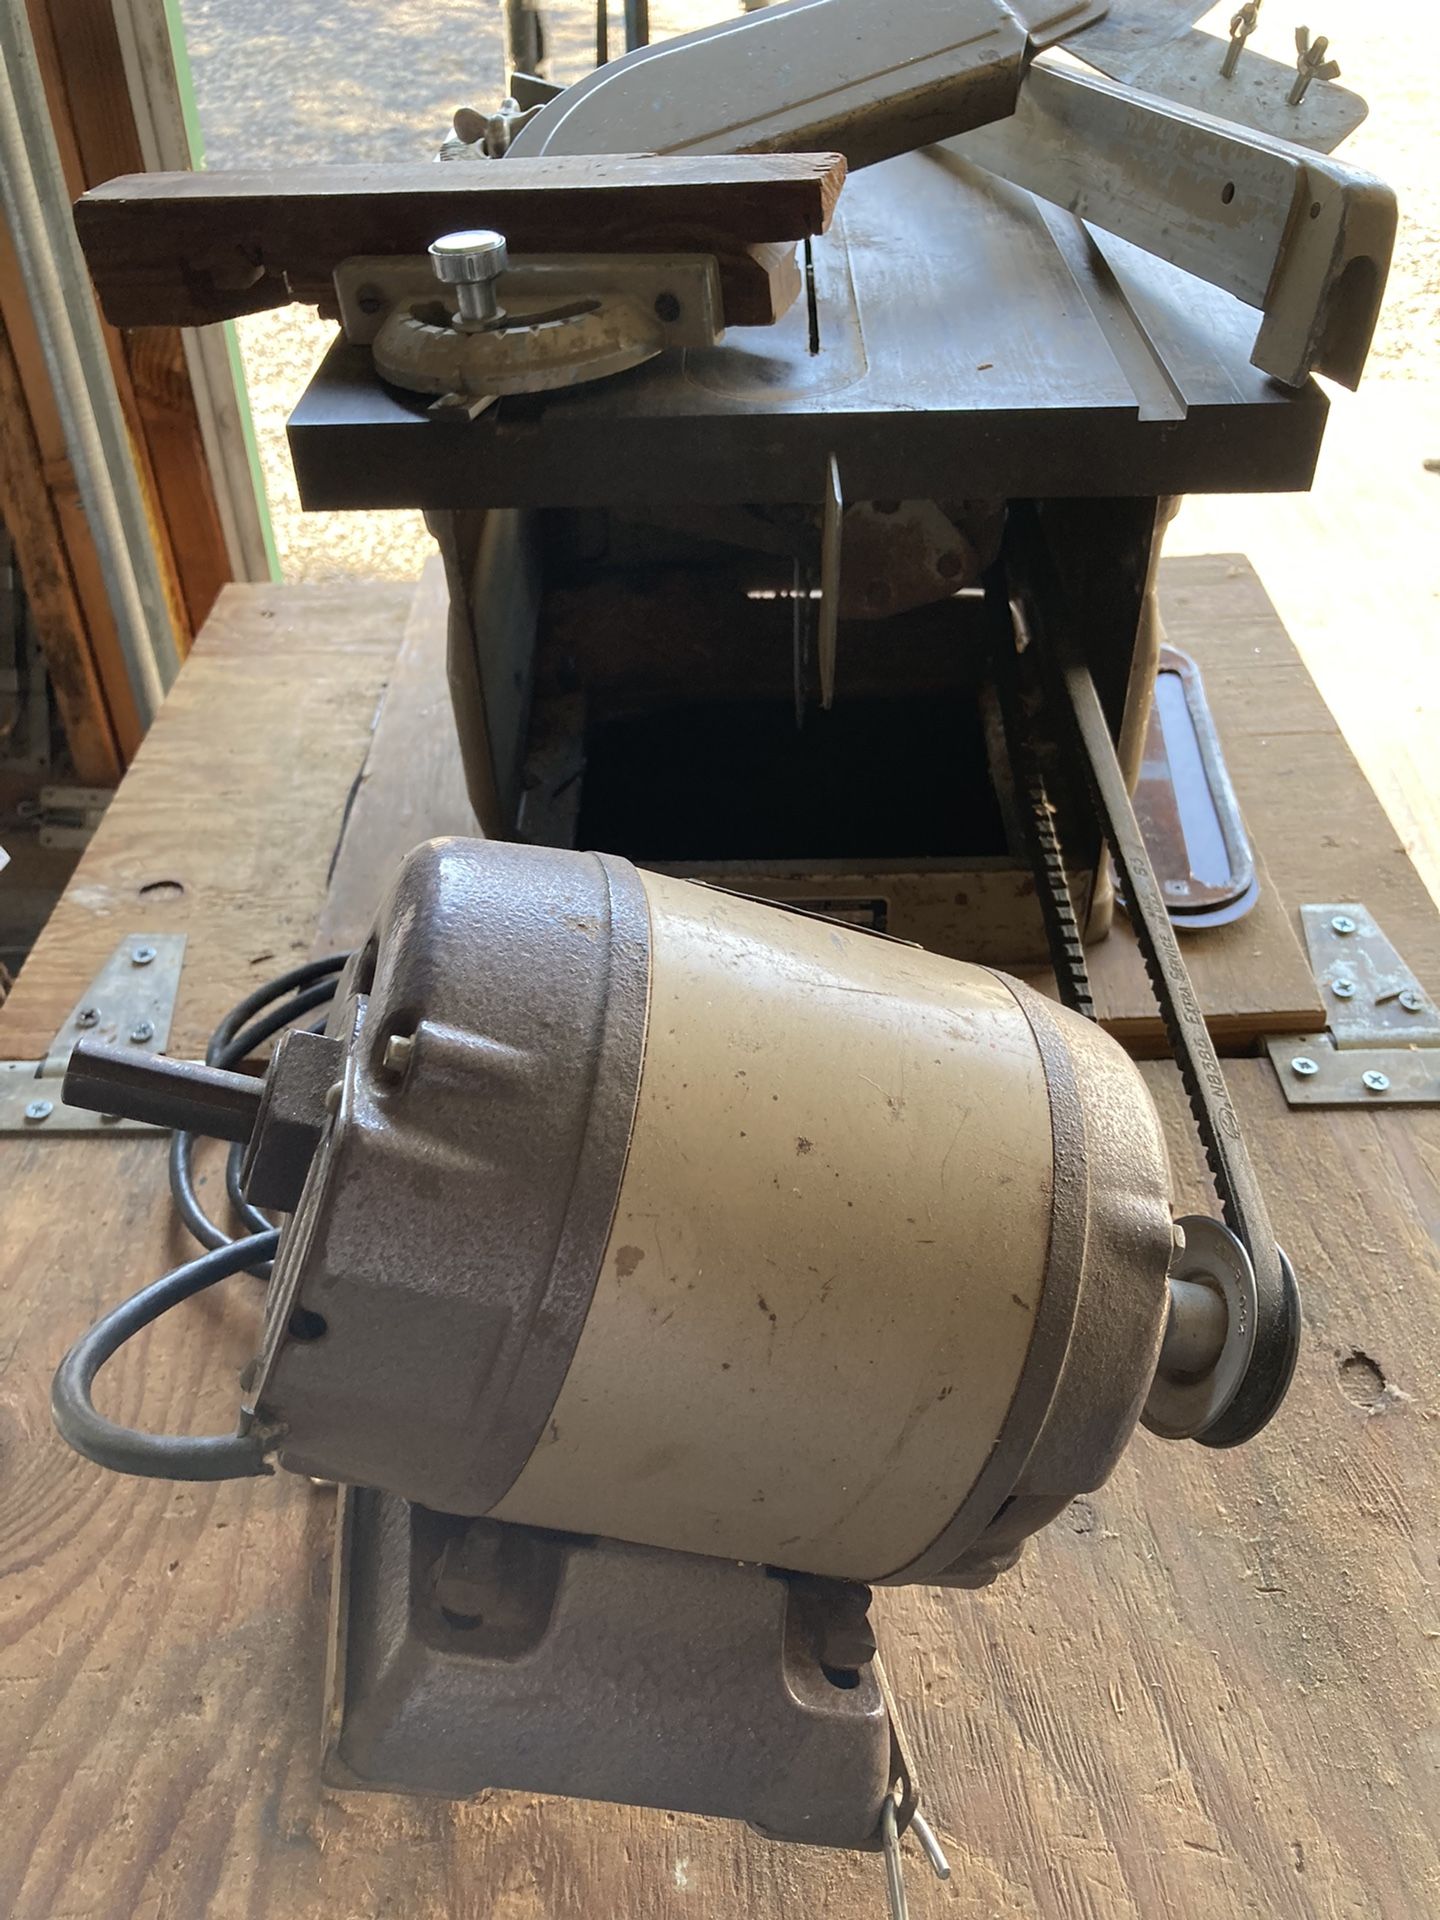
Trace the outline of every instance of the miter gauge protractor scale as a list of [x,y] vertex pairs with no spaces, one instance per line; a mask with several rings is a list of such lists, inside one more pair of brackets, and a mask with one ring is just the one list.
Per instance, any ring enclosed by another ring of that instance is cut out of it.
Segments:
[[476,416],[499,396],[552,391],[628,371],[668,348],[709,347],[724,333],[719,265],[709,256],[648,254],[510,256],[505,236],[488,228],[442,234],[429,248],[429,262],[359,257],[344,262],[334,277],[342,324],[349,340],[370,347],[377,373],[394,387],[434,398],[436,417]]

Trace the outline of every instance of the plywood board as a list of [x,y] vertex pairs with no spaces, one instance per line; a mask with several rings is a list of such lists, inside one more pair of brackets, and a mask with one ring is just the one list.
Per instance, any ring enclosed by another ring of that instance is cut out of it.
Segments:
[[[1222,1051],[1242,1051],[1266,1033],[1295,1033],[1318,1030],[1326,1023],[1321,999],[1295,926],[1290,904],[1282,898],[1260,850],[1256,852],[1256,869],[1261,896],[1248,916],[1228,926],[1192,932],[1182,939],[1182,951],[1213,1037]],[[1140,1058],[1162,1055],[1169,1051],[1134,932],[1122,908],[1117,908],[1110,936],[1086,950],[1092,989],[1100,1022]],[[1028,976],[1044,989],[1053,985],[1047,973]]]
[[79,995],[123,935],[136,930],[186,930],[190,936],[170,1051],[198,1055],[220,1014],[249,987],[304,958],[309,950],[350,788],[364,758],[383,685],[396,655],[412,596],[404,585],[358,583],[339,586],[228,586],[125,779],[123,804],[112,803],[3,1010],[0,1058],[40,1058]]
[[448,600],[443,564],[437,555],[426,565],[409,612],[400,649],[386,680],[369,749],[352,794],[315,940],[316,952],[326,953],[361,944],[400,858],[425,839],[452,834],[479,836],[480,830],[466,793],[445,676]]

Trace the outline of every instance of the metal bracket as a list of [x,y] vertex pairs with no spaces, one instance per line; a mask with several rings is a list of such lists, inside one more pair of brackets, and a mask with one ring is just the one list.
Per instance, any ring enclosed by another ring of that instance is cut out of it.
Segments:
[[1330,1014],[1329,1031],[1324,1034],[1269,1038],[1266,1045],[1289,1105],[1334,1106],[1379,1103],[1394,1105],[1440,1105],[1440,1012],[1362,903],[1319,903],[1301,906],[1301,918],[1311,965]]
[[917,1803],[913,1777],[867,1625],[868,1590],[845,1581],[775,1574],[763,1566],[434,1513],[387,1493],[350,1487],[342,1494],[334,1576],[324,1773],[331,1786],[469,1797],[492,1786],[743,1819],[771,1837],[878,1852],[883,1801],[893,1794],[898,1828],[910,1823]]
[[1196,662],[1166,643],[1161,647],[1141,768],[1134,794],[1135,810],[1174,925],[1182,931],[1230,924],[1252,909],[1259,896],[1253,855]]
[[56,785],[42,787],[35,803],[21,805],[21,817],[38,828],[38,840],[42,847],[60,849],[83,849],[89,842],[113,796],[111,789]]
[[[629,254],[614,252],[512,256],[497,284],[499,296],[518,326],[533,311],[537,319],[576,299],[634,301],[653,314],[659,348],[709,347],[723,334],[723,314],[718,267],[713,256],[700,254]],[[425,256],[356,255],[341,262],[335,270],[334,284],[343,332],[352,343],[373,346],[393,308],[414,301],[443,302],[448,290],[437,282],[431,261]]]
[[1395,195],[1377,179],[1346,163],[1057,64],[1054,55],[1043,55],[1028,68],[1014,115],[975,130],[942,150],[993,172],[1229,293],[1262,313],[1251,363],[1285,383],[1299,387],[1313,370],[1356,387],[1377,318],[1395,233]]
[[829,711],[834,703],[841,582],[841,555],[844,506],[838,462],[833,454],[827,460],[821,519],[819,628],[818,635],[818,662],[822,710]]
[[60,1088],[73,1046],[83,1034],[149,1054],[163,1053],[172,1023],[186,941],[186,935],[134,933],[124,938],[86,989],[55,1036],[42,1061],[0,1061],[0,1134],[132,1133],[157,1131],[146,1124],[69,1106],[61,1097]]
[[[787,0],[628,52],[568,87],[516,134],[509,153],[525,159],[544,154],[794,152],[840,150],[851,168],[867,166],[1012,112],[1027,53],[1027,28],[1003,0],[915,0],[901,8],[877,9],[864,0]],[[1042,33],[1063,9],[1042,0],[1032,10]]]

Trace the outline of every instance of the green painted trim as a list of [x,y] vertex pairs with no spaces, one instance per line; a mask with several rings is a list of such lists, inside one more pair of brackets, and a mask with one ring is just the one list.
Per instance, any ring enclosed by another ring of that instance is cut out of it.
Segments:
[[173,69],[180,101],[192,168],[198,169],[204,166],[204,146],[180,7],[180,0],[161,0],[171,51]]
[[275,540],[273,524],[249,399],[244,366],[235,324],[227,321],[223,325],[223,334],[235,389],[238,421],[257,503],[261,534],[271,580],[279,583],[282,578],[282,569]]
[[[282,574],[249,398],[244,366],[234,323],[225,322],[222,330],[235,393],[236,413],[255,496],[262,540],[271,579],[278,582]],[[198,169],[204,166],[204,145],[179,0],[163,0],[164,15],[191,166]]]

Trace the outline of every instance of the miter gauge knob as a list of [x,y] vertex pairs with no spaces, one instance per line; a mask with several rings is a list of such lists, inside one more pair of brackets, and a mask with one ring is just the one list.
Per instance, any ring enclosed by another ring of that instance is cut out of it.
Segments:
[[458,310],[456,325],[466,331],[487,329],[505,317],[499,302],[495,283],[508,266],[506,237],[494,230],[467,230],[440,236],[428,249],[434,272],[441,283],[455,287]]

